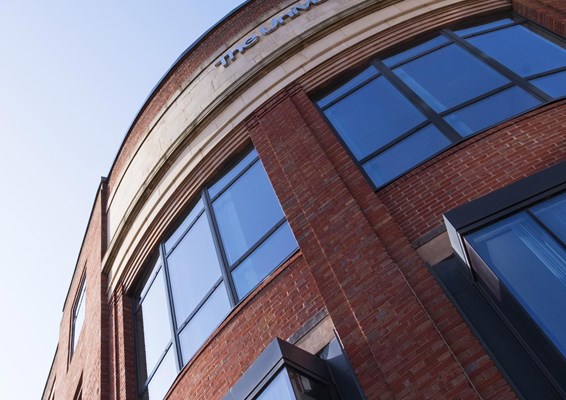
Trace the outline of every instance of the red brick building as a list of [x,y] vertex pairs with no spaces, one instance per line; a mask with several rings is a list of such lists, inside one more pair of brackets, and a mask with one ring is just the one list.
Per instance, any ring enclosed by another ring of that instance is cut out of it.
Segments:
[[108,176],[100,184],[64,308],[59,342],[42,399],[382,399],[405,398],[463,399],[566,398],[566,97],[565,3],[561,0],[409,0],[395,1],[340,0],[248,0],[192,44],[158,84],[130,128]]

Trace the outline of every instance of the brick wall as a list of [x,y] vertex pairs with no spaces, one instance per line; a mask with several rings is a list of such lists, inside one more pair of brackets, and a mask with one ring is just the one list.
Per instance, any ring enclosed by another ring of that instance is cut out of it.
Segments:
[[566,37],[566,5],[564,0],[513,0],[512,2],[514,11],[519,14],[537,23],[563,37]]
[[562,101],[553,103],[507,122],[467,140],[407,174],[378,193],[378,195],[399,225],[409,241],[413,241],[433,229],[443,224],[442,214],[450,209],[514,182],[566,159],[566,102]]
[[256,113],[257,119],[250,124],[250,134],[279,197],[329,313],[333,320],[368,399],[395,398],[409,398],[415,395],[438,398],[515,398],[514,394],[420,260],[401,229],[380,199],[371,189],[312,103],[300,89],[289,89]]

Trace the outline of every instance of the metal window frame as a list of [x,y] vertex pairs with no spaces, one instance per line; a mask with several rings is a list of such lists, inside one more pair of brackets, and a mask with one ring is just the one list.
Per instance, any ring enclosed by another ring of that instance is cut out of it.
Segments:
[[[381,189],[450,148],[476,135],[517,116],[517,115],[501,120],[467,136],[461,135],[444,120],[445,116],[515,87],[519,88],[540,102],[536,105],[520,113],[523,114],[556,100],[534,85],[531,80],[559,72],[566,71],[566,66],[525,77],[520,76],[482,52],[466,40],[470,38],[519,25],[524,26],[534,33],[554,43],[566,48],[566,42],[561,38],[549,32],[534,23],[514,14],[496,14],[494,21],[509,15],[512,22],[461,36],[455,33],[459,26],[442,29],[434,33],[444,36],[448,41],[398,62],[390,66],[386,66],[380,57],[373,57],[367,64],[373,65],[377,69],[378,73],[358,84],[323,106],[318,106],[317,101],[329,95],[365,69],[360,66],[356,68],[356,73],[348,77],[343,75],[339,82],[326,89],[314,97],[315,104],[341,144],[346,150],[362,174],[368,181],[374,191]],[[326,115],[324,111],[350,95],[374,80],[383,76],[390,83],[424,116],[425,120],[384,145],[375,149],[369,154],[361,158],[356,157],[345,141]],[[395,68],[430,54],[450,45],[455,45],[496,72],[506,78],[509,82],[473,98],[469,99],[441,112],[436,112],[393,72]],[[448,146],[417,163],[406,171],[380,185],[376,185],[364,168],[365,164],[417,132],[429,124],[433,124],[450,142]],[[386,57],[397,54],[389,51],[385,53]],[[437,36],[428,35],[427,41]],[[403,51],[413,48],[404,46]],[[486,23],[490,20],[486,19],[481,23]]]
[[311,354],[279,338],[274,338],[266,347],[235,384],[230,388],[229,392],[225,395],[224,400],[251,400],[256,398],[271,382],[276,377],[278,373],[287,368],[294,370],[301,374],[319,382],[327,386],[330,390],[333,396],[333,400],[338,400],[338,395],[334,386],[333,380],[326,361]]
[[[503,323],[521,345],[533,364],[541,371],[553,389],[559,396],[566,397],[566,386],[564,382],[566,367],[566,359],[516,298],[503,285],[499,285],[499,279],[491,269],[466,240],[466,236],[521,212],[525,211],[565,249],[566,244],[547,228],[529,209],[534,206],[566,192],[566,162],[562,162],[540,172],[456,208],[444,214],[444,218],[452,246],[462,264],[466,266],[468,278]],[[489,271],[493,276],[489,277]]]
[[[192,320],[222,283],[224,283],[231,310],[247,297],[246,295],[239,299],[231,273],[236,268],[273,235],[280,228],[287,222],[285,215],[279,220],[241,256],[231,264],[228,261],[213,208],[213,202],[234,184],[260,160],[258,155],[250,160],[246,166],[231,179],[211,199],[208,190],[247,157],[253,150],[253,146],[248,146],[219,173],[216,178],[204,187],[197,196],[174,229],[159,243],[157,256],[150,261],[152,268],[145,279],[138,285],[137,295],[133,299],[134,332],[138,331],[137,315],[144,300],[159,274],[159,270],[163,269],[164,286],[169,315],[171,338],[151,371],[147,371],[147,377],[143,383],[140,379],[140,363],[138,358],[136,363],[138,395],[140,399],[145,394],[152,379],[170,350],[174,351],[175,361],[179,372],[184,368],[183,357],[181,350],[180,337],[183,330]],[[203,217],[204,213],[206,216],[221,272],[221,276],[184,320],[179,323],[176,316],[168,262],[168,258],[174,251],[199,219]],[[201,200],[204,208],[197,213],[193,220],[179,236],[179,239],[166,250],[165,243],[179,228],[195,206]],[[274,271],[296,253],[298,247],[293,250],[276,265]],[[139,358],[141,342],[135,333],[135,355]]]

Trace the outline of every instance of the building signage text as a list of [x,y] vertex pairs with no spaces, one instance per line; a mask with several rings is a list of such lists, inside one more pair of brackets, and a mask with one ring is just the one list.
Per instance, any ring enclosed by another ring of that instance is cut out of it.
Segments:
[[220,66],[227,67],[236,59],[236,54],[243,54],[250,48],[257,44],[260,39],[260,36],[266,36],[272,33],[281,26],[285,25],[287,21],[294,19],[303,13],[309,11],[313,5],[318,5],[328,0],[308,0],[303,4],[299,4],[290,8],[287,12],[271,20],[271,25],[267,27],[261,26],[258,28],[259,34],[255,34],[249,37],[240,45],[229,51],[219,58],[215,64],[216,67]]

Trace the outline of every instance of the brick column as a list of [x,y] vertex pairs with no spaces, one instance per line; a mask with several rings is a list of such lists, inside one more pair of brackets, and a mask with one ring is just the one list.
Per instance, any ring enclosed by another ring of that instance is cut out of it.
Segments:
[[116,400],[137,400],[137,388],[133,323],[133,312],[131,299],[124,295],[122,285],[116,289],[110,301],[110,320],[109,322],[111,335],[109,349],[111,353],[107,356],[111,362],[110,370],[111,372],[110,398]]
[[396,264],[388,254],[356,200],[339,176],[332,163],[302,116],[300,109],[312,106],[309,99],[299,89],[275,96],[272,102],[256,112],[256,118],[249,126],[250,134],[273,184],[323,299],[368,399],[403,398],[418,393],[436,398],[478,398],[478,394],[438,332]]

